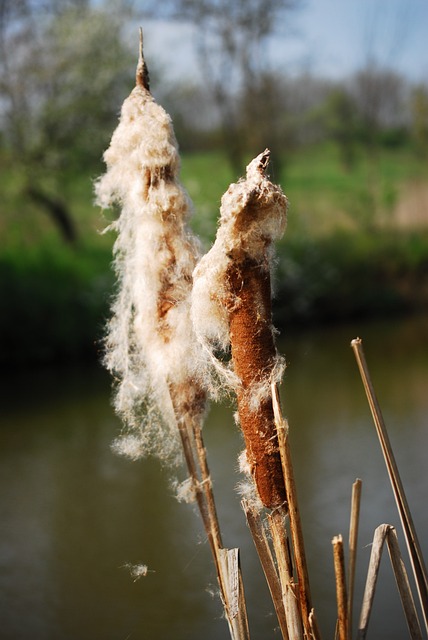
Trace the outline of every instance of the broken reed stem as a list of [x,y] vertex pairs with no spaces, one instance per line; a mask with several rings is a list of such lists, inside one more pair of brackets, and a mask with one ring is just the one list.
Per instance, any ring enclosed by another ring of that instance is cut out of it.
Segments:
[[387,533],[386,540],[389,554],[397,586],[400,596],[410,635],[413,640],[422,640],[422,635],[417,613],[406,570],[399,547],[397,535],[395,528],[391,527]]
[[393,570],[400,596],[410,635],[413,640],[422,640],[422,634],[406,570],[401,555],[395,529],[391,525],[383,524],[378,527],[375,531],[366,582],[358,629],[358,640],[364,640],[367,634],[368,626],[374,598],[377,580],[379,572],[382,553],[384,544],[386,539]]
[[380,564],[383,544],[389,525],[380,525],[375,531],[374,535],[365,588],[359,622],[358,635],[358,640],[363,640],[366,636],[370,616],[372,608],[376,585]]
[[348,603],[346,583],[345,568],[343,541],[342,536],[338,535],[333,538],[332,542],[333,548],[334,564],[336,584],[336,592],[338,619],[338,636],[339,640],[349,640],[348,609]]
[[245,604],[242,578],[239,557],[239,549],[228,549],[222,548],[218,550],[218,555],[221,579],[226,581],[222,586],[228,600],[224,602],[231,638],[234,640],[249,640],[249,632]]
[[362,482],[360,479],[356,479],[352,488],[351,511],[349,534],[349,544],[348,583],[348,634],[351,639],[352,635],[352,628],[353,608],[354,590],[356,565],[357,547],[361,496]]
[[289,636],[288,633],[286,616],[282,594],[281,585],[263,522],[258,512],[245,499],[241,502],[247,521],[259,558],[262,568],[264,572],[279,624],[283,640],[288,640]]
[[320,635],[314,611],[312,607],[309,580],[303,534],[292,462],[288,434],[289,429],[288,424],[282,415],[277,385],[272,382],[272,402],[277,433],[287,498],[287,504],[290,523],[290,528],[298,583],[299,597],[303,624],[306,636],[319,638]]
[[412,566],[424,619],[426,630],[428,634],[428,577],[422,553],[411,514],[388,435],[381,411],[370,376],[362,345],[362,340],[356,337],[351,343],[358,366],[382,450],[400,517]]

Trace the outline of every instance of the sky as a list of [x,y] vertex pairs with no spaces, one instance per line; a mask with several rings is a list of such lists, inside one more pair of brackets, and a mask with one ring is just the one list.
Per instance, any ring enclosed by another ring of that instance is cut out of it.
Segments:
[[[305,71],[331,79],[343,78],[365,65],[369,61],[383,67],[391,68],[417,82],[422,81],[428,83],[428,0],[303,0],[303,6],[278,24],[277,33],[270,41],[268,51],[270,65],[283,69],[293,75]],[[192,25],[150,21],[144,25],[146,59],[152,59],[172,77],[180,75],[191,78],[199,73],[193,45],[196,26]]]

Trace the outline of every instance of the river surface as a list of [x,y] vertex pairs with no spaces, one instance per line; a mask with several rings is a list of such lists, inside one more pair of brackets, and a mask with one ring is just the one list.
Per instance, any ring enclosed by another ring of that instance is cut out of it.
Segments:
[[[110,377],[99,368],[31,370],[4,377],[1,384],[0,451],[0,637],[4,640],[227,640],[228,633],[219,602],[209,549],[198,516],[193,507],[176,501],[169,473],[154,460],[128,461],[113,454],[109,445],[121,429],[111,408]],[[428,552],[428,318],[333,327],[285,335],[280,340],[288,365],[281,393],[284,412],[290,422],[290,438],[308,560],[312,597],[325,639],[335,637],[335,591],[331,539],[340,532],[347,541],[352,483],[358,476],[363,482],[357,564],[355,619],[357,623],[374,529],[383,522],[396,526],[403,555],[407,556],[391,488],[350,344],[351,340],[360,335],[425,558]],[[252,640],[281,637],[235,487],[240,479],[236,459],[242,447],[230,407],[212,406],[204,431],[225,546],[240,548]],[[367,638],[397,640],[408,636],[388,557],[385,551]],[[148,574],[135,582],[127,568],[129,564],[147,564]]]

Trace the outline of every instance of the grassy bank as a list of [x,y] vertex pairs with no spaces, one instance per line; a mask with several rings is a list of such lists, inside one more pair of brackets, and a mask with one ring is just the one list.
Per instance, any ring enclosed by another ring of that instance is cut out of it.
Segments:
[[[297,152],[278,177],[272,167],[273,178],[281,183],[291,202],[287,233],[278,248],[278,267],[276,275],[276,321],[278,325],[340,320],[355,317],[407,312],[428,307],[428,212],[423,200],[428,185],[427,168],[407,149],[381,152],[374,163],[361,156],[353,171],[344,171],[334,147],[325,146]],[[92,185],[89,176],[78,176],[70,186],[67,197],[80,235],[75,247],[66,246],[46,214],[19,195],[19,178],[6,172],[2,173],[9,186],[4,191],[0,256],[0,334],[2,338],[1,361],[16,364],[99,357],[99,341],[102,336],[114,280],[110,268],[113,235],[100,236],[99,231],[106,224],[92,205]],[[230,182],[236,180],[223,156],[217,153],[203,153],[183,157],[182,179],[194,202],[196,211],[193,224],[207,249],[215,235],[220,198]]]
[[[428,189],[428,164],[420,159],[409,146],[398,149],[379,149],[376,155],[370,158],[360,150],[352,170],[346,170],[342,165],[337,148],[332,144],[324,144],[319,146],[304,148],[289,154],[279,169],[274,165],[270,167],[272,179],[281,184],[290,201],[289,218],[286,236],[287,241],[296,236],[302,236],[307,239],[318,238],[340,229],[355,232],[371,232],[374,227],[397,227],[399,222],[397,216],[400,206],[414,190],[423,186]],[[222,195],[230,183],[238,180],[240,176],[234,175],[222,153],[198,153],[184,156],[182,164],[182,178],[194,203],[197,213],[193,224],[201,236],[210,242],[214,238],[220,201]],[[428,212],[415,221],[415,226],[428,225]],[[400,220],[400,225],[413,226],[413,219]]]

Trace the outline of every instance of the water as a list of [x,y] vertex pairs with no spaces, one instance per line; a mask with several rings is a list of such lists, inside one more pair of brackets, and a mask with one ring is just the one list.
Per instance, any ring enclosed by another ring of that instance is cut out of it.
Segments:
[[[0,455],[0,637],[5,640],[156,640],[211,640],[229,637],[222,617],[209,550],[197,515],[192,507],[175,501],[168,474],[153,459],[132,463],[113,455],[109,445],[121,428],[110,406],[110,378],[99,369],[35,371],[6,377],[1,384]],[[284,409],[291,426],[291,445],[303,522],[313,599],[325,639],[334,637],[335,599],[331,538],[341,532],[347,541],[352,482],[358,477],[364,481],[357,563],[356,612],[358,617],[374,528],[385,521],[396,526],[404,555],[405,548],[390,486],[349,342],[359,334],[363,339],[366,355],[425,557],[427,553],[428,524],[426,463],[428,456],[428,324],[424,318],[401,322],[328,328],[284,337],[282,343],[289,364],[282,391]],[[235,486],[240,479],[235,459],[242,446],[229,407],[213,407],[204,430],[225,545],[240,546],[252,639],[280,638],[264,581],[242,513]],[[368,637],[394,639],[408,637],[388,558],[385,552]],[[134,582],[125,566],[129,563],[148,565],[148,575]]]

